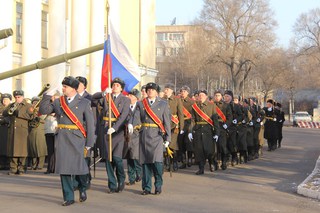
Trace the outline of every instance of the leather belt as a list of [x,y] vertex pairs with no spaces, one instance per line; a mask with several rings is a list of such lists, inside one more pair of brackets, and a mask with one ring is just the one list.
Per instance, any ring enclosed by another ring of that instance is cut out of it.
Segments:
[[158,128],[159,126],[157,124],[151,123],[142,123],[141,126],[148,127]]
[[271,117],[264,117],[269,120],[273,120],[275,118]]
[[57,128],[64,129],[75,130],[80,129],[75,125],[69,124],[71,125],[67,124],[58,124]]

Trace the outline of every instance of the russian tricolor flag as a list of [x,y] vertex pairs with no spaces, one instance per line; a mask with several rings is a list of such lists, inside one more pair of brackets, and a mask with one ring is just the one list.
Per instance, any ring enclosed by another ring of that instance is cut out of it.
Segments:
[[123,92],[128,93],[139,83],[140,79],[140,70],[137,64],[118,34],[115,30],[113,26],[111,21],[109,21],[109,33],[108,38],[105,42],[104,47],[104,51],[102,71],[101,78],[101,91],[104,91],[108,86],[108,78],[110,71],[111,81],[117,77],[121,78],[125,83],[125,87]]

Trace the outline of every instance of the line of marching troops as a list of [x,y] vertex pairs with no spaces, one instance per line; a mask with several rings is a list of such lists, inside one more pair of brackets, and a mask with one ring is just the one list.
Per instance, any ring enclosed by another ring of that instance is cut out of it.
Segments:
[[[26,160],[29,155],[31,160],[30,164],[32,169],[43,168],[45,157],[48,153],[48,165],[46,173],[54,172],[60,176],[64,202],[62,206],[68,206],[74,203],[74,190],[79,189],[79,201],[84,202],[87,198],[86,191],[89,187],[91,178],[90,172],[91,158],[90,154],[98,152],[100,157],[104,160],[108,179],[109,194],[124,191],[125,185],[129,186],[142,181],[142,195],[151,195],[152,183],[152,177],[154,177],[155,194],[161,194],[163,182],[162,176],[164,171],[175,171],[198,165],[197,175],[204,174],[205,165],[208,161],[210,173],[219,169],[226,170],[228,166],[235,166],[261,157],[264,138],[268,143],[268,151],[272,151],[281,146],[284,115],[281,109],[281,104],[269,99],[262,109],[258,104],[256,98],[243,99],[229,90],[216,90],[213,97],[209,97],[206,90],[195,91],[192,95],[188,86],[184,86],[179,90],[179,94],[174,94],[174,84],[165,84],[163,92],[158,84],[152,82],[145,85],[140,90],[134,89],[124,96],[125,83],[122,79],[116,78],[112,81],[110,87],[104,91],[90,94],[86,91],[87,79],[81,76],[75,77],[69,76],[62,79],[62,95],[57,91],[58,87],[48,88],[42,92],[41,97],[35,97],[29,104],[24,97],[23,90],[13,91],[14,103],[10,94],[2,94],[0,110],[0,161],[2,168],[10,167],[9,175],[26,173]],[[128,183],[124,170],[123,159],[127,160]]]

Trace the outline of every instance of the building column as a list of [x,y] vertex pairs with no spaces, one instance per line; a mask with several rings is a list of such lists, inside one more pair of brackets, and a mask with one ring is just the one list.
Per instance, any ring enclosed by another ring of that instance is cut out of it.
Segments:
[[[0,40],[0,72],[4,72],[12,69],[13,66],[12,41],[13,36]],[[10,28],[12,27],[12,19],[7,17],[13,17],[13,5],[14,1],[3,1],[2,3],[1,1],[0,14],[0,30]],[[0,81],[0,92],[3,93],[8,93],[12,94],[12,78],[8,78]]]
[[[91,8],[90,27],[91,25],[90,34],[90,46],[92,46],[100,44],[104,42],[104,29],[105,11],[106,6],[104,2],[104,0],[91,0]],[[88,91],[92,93],[96,92],[101,90],[101,73],[103,57],[103,50],[102,50],[90,54],[90,73],[88,87]]]
[[[22,32],[22,66],[24,66],[35,63],[41,59],[41,17],[42,13],[41,8],[41,0],[23,0],[23,9]],[[29,72],[22,75],[22,90],[24,90],[26,98],[31,98],[39,93],[42,88],[41,70],[36,70]]]
[[[48,33],[48,58],[63,54],[66,52],[66,0],[56,0],[52,1],[49,1],[49,12]],[[48,69],[43,79],[45,83],[49,83],[53,86],[60,85],[62,81],[66,74],[66,63],[61,63],[56,65],[48,67]]]
[[[71,11],[71,47],[71,52],[72,52],[89,47],[88,46],[89,40],[88,34],[89,36],[88,25],[89,1],[87,0],[72,0]],[[71,62],[71,68],[70,75],[75,77],[78,76],[86,76],[87,55],[85,55],[72,59]]]

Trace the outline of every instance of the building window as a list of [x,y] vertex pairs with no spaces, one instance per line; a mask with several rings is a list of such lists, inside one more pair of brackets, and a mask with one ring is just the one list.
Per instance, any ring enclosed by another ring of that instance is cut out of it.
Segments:
[[160,41],[166,41],[167,39],[167,33],[157,33],[157,40]]
[[41,34],[41,42],[42,48],[47,48],[48,46],[47,47],[48,35],[48,13],[44,11],[42,11],[42,21],[41,25],[42,23]]
[[183,41],[184,39],[184,37],[183,33],[170,33],[169,36],[169,40],[178,41]]
[[23,7],[22,3],[17,2],[16,5],[16,42],[18,43],[22,43],[22,15]]
[[156,48],[156,56],[163,56],[164,54],[163,48]]
[[172,48],[166,48],[165,56],[171,56],[172,54]]

